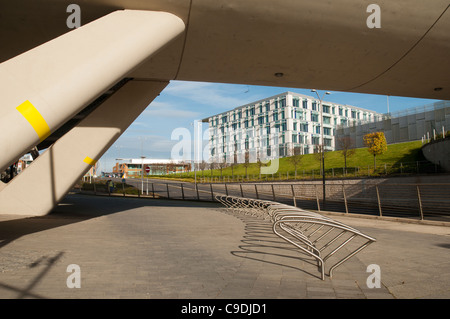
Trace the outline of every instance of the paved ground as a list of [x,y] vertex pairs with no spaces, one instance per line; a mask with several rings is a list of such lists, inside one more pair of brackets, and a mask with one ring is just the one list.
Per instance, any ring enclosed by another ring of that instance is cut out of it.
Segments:
[[[8,299],[27,298],[197,298],[216,299],[333,298],[450,298],[450,227],[422,225],[390,221],[332,216],[377,238],[376,242],[337,269],[332,279],[320,280],[316,262],[300,254],[289,245],[274,236],[268,223],[254,218],[233,215],[213,203],[89,196],[70,194],[52,214],[44,217],[26,217],[0,215],[0,298]],[[366,283],[368,276],[367,267],[370,263],[380,265],[382,287],[369,289]],[[68,288],[67,281],[74,285],[77,273],[80,279],[81,288]],[[68,265],[78,265],[80,272],[68,272]]]

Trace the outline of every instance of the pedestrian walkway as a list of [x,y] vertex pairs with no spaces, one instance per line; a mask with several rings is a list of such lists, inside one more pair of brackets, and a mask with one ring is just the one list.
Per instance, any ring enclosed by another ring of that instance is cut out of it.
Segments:
[[[268,222],[250,217],[233,215],[216,203],[109,197],[69,194],[51,215],[40,217],[27,217],[0,215],[0,298],[119,298],[232,299],[353,298],[449,298],[450,268],[450,227],[423,225],[341,216],[332,216],[375,237],[377,241],[336,269],[332,279],[321,280],[317,263],[274,235]],[[372,273],[366,271],[369,265],[379,265],[381,283],[380,288],[368,288],[367,280]]]

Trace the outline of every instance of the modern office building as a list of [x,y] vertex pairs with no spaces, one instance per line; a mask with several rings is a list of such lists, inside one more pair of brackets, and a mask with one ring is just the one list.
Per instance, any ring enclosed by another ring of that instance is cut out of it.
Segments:
[[[335,150],[336,146],[335,139],[337,125],[351,126],[357,123],[362,123],[378,121],[383,118],[383,114],[353,106],[323,101],[321,111],[319,99],[313,97],[291,92],[286,92],[281,94],[240,106],[233,109],[201,120],[209,125],[209,145],[211,160],[215,162],[243,163],[248,153],[252,162],[261,159],[268,159],[289,156],[296,154],[306,154],[316,152],[322,143],[322,132],[325,150]],[[323,133],[320,127],[323,122]]]

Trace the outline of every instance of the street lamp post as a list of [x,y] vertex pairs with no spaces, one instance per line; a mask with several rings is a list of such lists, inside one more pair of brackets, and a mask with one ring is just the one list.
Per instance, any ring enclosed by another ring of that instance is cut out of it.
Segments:
[[322,174],[323,194],[323,207],[325,207],[326,203],[326,193],[325,184],[326,186],[325,177],[325,158],[324,154],[325,152],[324,137],[323,116],[323,110],[322,101],[324,96],[330,94],[330,92],[326,92],[322,95],[322,99],[319,95],[318,92],[314,89],[310,90],[316,93],[317,96],[319,100],[320,106],[319,104],[320,109],[321,125],[321,154]]
[[145,156],[141,156],[142,161],[141,174],[141,191],[143,195],[144,193],[143,183],[144,171],[144,160]]

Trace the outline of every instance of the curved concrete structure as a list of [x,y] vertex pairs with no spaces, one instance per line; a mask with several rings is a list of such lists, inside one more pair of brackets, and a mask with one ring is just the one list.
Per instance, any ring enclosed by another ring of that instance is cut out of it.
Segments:
[[[172,13],[182,19],[186,26],[185,34],[157,57],[152,59],[133,72],[132,76],[156,79],[221,82],[306,88],[313,88],[441,99],[450,99],[449,87],[450,81],[446,71],[450,69],[449,53],[450,49],[450,13],[448,0],[437,0],[427,3],[419,0],[399,1],[379,0],[381,28],[369,28],[366,23],[371,13],[366,11],[370,2],[355,0],[327,1],[261,0],[257,1],[219,0],[94,0],[80,4],[82,26],[112,12],[123,9],[161,11]],[[5,60],[70,31],[66,25],[67,7],[73,1],[39,1],[24,0],[2,4],[2,18],[0,22],[0,36],[8,45],[3,47],[0,56],[0,62]],[[275,77],[274,73],[283,73],[284,77]]]
[[[377,0],[378,12],[369,10],[369,3],[358,0],[327,1],[271,0],[246,1],[234,0],[95,0],[79,3],[80,27],[72,31],[68,22],[77,13],[68,10],[72,0],[46,1],[21,0],[1,4],[0,35],[3,45],[0,54],[0,91],[3,101],[0,107],[0,151],[3,155],[0,164],[1,171],[36,145],[47,148],[76,125],[70,121],[80,117],[80,112],[93,109],[103,102],[103,97],[122,89],[117,85],[124,81],[150,81],[166,83],[171,80],[201,81],[320,89],[440,99],[450,99],[450,58],[450,13],[448,0],[437,0],[427,3],[419,0],[399,1]],[[97,145],[96,156],[101,156],[108,144],[115,141],[108,136],[103,146]],[[0,185],[3,192],[16,182],[15,189],[21,189],[18,180]],[[373,28],[367,22],[375,15],[380,27]],[[74,180],[59,190],[57,198],[66,192]],[[45,214],[49,209],[36,207],[36,214]],[[71,152],[79,146],[71,144],[63,152]],[[37,183],[23,178],[21,183]],[[66,178],[71,179],[80,174],[76,173]]]
[[446,138],[441,140],[431,142],[427,144],[422,147],[422,151],[425,158],[429,161],[435,164],[440,166],[445,172],[450,172],[450,139]]

